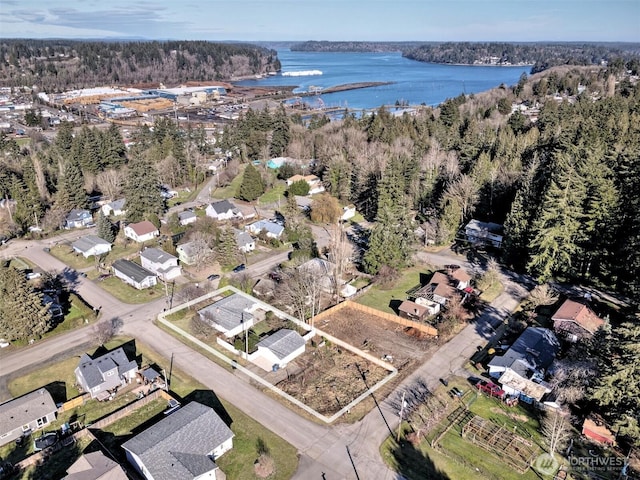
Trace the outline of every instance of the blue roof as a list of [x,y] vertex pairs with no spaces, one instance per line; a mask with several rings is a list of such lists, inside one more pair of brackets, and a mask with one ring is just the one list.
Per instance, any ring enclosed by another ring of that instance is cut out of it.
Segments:
[[269,233],[278,236],[283,232],[284,228],[282,225],[266,220],[260,220],[251,224],[251,228],[255,231],[260,231],[265,230]]

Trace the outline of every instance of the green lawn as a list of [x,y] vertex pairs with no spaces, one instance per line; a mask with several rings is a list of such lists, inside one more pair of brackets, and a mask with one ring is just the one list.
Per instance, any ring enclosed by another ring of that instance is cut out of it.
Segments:
[[367,292],[356,300],[359,303],[379,310],[388,313],[397,314],[390,306],[393,299],[398,305],[407,298],[406,292],[412,288],[420,284],[420,275],[430,277],[432,273],[431,266],[425,265],[421,266],[416,266],[403,270],[400,277],[390,289],[382,289],[376,285],[372,286]]
[[74,251],[70,244],[60,244],[51,248],[49,253],[70,267],[77,270],[93,267],[95,264],[94,257],[86,258]]
[[247,164],[242,164],[244,165],[240,165],[238,174],[233,180],[229,186],[217,188],[211,192],[211,197],[215,199],[222,199],[233,198],[236,194],[241,183],[244,170]]
[[493,302],[504,290],[504,286],[500,282],[496,282],[481,293],[480,298],[481,299],[486,302],[489,303]]
[[[192,401],[198,401],[215,409],[223,418],[230,422],[231,429],[235,433],[233,449],[215,461],[227,475],[227,478],[237,480],[252,480],[256,478],[253,465],[259,456],[259,444],[265,445],[276,466],[276,472],[268,478],[276,480],[285,480],[291,478],[298,466],[297,449],[240,411],[231,404],[218,398],[214,393],[175,367],[171,377],[171,392],[179,397],[183,404]],[[74,379],[73,371],[77,365],[78,357],[74,357],[48,366],[12,381],[8,387],[14,396],[23,394],[45,385],[56,387],[59,391],[53,396],[56,402],[75,396],[77,392],[72,386]],[[167,407],[164,401],[158,400],[151,403],[104,429],[100,434],[100,440],[114,450],[115,455],[121,455],[120,445],[130,437],[132,432],[136,432],[163,417],[158,414]],[[86,424],[104,416],[135,400],[133,393],[118,394],[111,402],[89,401],[83,406],[60,415],[56,422],[56,426],[72,418],[79,418]],[[139,342],[135,342],[136,353],[142,365],[151,364],[161,368],[168,368],[169,361]],[[6,445],[7,451],[0,449],[0,456],[15,462],[29,454],[29,446],[22,450],[15,450],[15,444]],[[107,344],[107,348],[112,349],[124,343],[128,349],[134,345],[130,339],[118,338]],[[82,453],[80,448],[75,455]],[[52,458],[59,458],[57,453]],[[53,428],[46,428],[50,432]]]
[[163,297],[165,293],[163,285],[159,284],[153,287],[139,290],[134,287],[127,284],[119,278],[112,276],[98,283],[106,291],[123,302],[131,304],[137,304],[146,303],[159,298]]
[[283,182],[278,182],[274,187],[266,192],[257,200],[260,205],[268,205],[278,203],[278,202],[282,205],[286,204],[286,199],[284,195],[287,188],[286,184]]

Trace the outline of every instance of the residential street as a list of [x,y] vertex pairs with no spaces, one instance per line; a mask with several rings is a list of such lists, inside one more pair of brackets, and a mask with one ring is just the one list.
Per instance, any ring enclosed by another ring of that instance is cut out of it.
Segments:
[[[372,410],[362,421],[352,425],[323,426],[304,419],[272,398],[257,390],[237,373],[229,372],[183,344],[151,323],[165,305],[165,299],[142,305],[129,305],[118,301],[92,282],[80,277],[76,279],[78,292],[94,306],[101,306],[104,318],[119,317],[125,322],[121,333],[137,338],[169,359],[173,353],[175,365],[192,376],[225,399],[294,445],[300,452],[300,465],[294,479],[396,479],[398,475],[386,467],[379,455],[379,446],[389,433],[387,422],[392,430],[398,424],[398,413],[392,406],[392,400],[415,381],[421,378],[431,388],[436,388],[439,379],[462,370],[477,347],[485,343],[493,333],[493,327],[499,324],[519,302],[526,293],[524,288],[503,275],[505,290],[482,315],[448,343],[439,348],[432,358],[406,379],[388,399],[379,399],[384,420],[377,409]],[[17,351],[1,355],[0,375],[3,379],[21,369],[45,362],[92,341],[92,328],[88,327],[57,336]],[[46,270],[64,271],[65,265],[42,250],[42,242],[17,241],[0,251],[1,256],[16,254],[26,257]],[[465,263],[464,258],[445,253],[428,253],[428,261],[434,264]],[[249,267],[249,273],[253,276],[272,267],[274,258]],[[352,466],[347,447],[353,459]]]

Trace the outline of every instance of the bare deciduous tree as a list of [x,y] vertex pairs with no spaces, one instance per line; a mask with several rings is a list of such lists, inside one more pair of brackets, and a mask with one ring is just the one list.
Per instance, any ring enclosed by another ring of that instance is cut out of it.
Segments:
[[548,449],[548,453],[552,455],[560,450],[564,446],[570,435],[570,427],[566,418],[558,411],[548,411],[545,415],[542,421],[541,430],[545,438]]
[[118,198],[122,193],[126,178],[126,169],[109,169],[97,174],[95,181],[99,191],[108,198],[114,200]]
[[119,331],[122,325],[122,320],[118,317],[114,317],[109,319],[101,321],[93,326],[93,330],[94,334],[100,345],[103,345],[113,338]]
[[198,271],[205,267],[211,265],[215,257],[214,252],[209,243],[211,236],[201,231],[194,231],[190,237],[190,250],[191,256],[195,262],[195,267]]
[[322,266],[314,267],[315,264],[304,264],[284,271],[282,280],[279,286],[279,300],[282,305],[287,306],[292,309],[296,317],[303,321],[313,321],[314,316],[319,312],[322,292],[322,283],[325,278],[331,278],[331,272],[323,271]]
[[530,292],[528,299],[528,303],[531,310],[534,310],[540,306],[552,305],[558,300],[558,296],[555,292],[550,285],[545,283],[546,284],[538,285]]

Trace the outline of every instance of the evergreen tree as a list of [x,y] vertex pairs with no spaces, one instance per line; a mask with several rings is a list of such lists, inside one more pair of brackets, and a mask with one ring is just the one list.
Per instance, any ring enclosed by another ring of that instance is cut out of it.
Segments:
[[240,185],[236,197],[242,200],[249,201],[254,201],[263,194],[265,190],[264,183],[260,174],[252,164],[248,164],[244,171],[241,184]]
[[97,236],[109,242],[109,243],[113,243],[115,239],[116,235],[113,224],[109,220],[100,209],[97,220]]
[[236,240],[236,235],[232,226],[228,226],[220,230],[218,239],[215,250],[217,259],[221,266],[228,268],[232,267],[238,264],[240,254]]
[[28,282],[23,272],[7,265],[1,265],[0,270],[0,297],[2,301],[0,305],[0,336],[9,340],[23,340],[40,338],[50,327],[51,317],[48,306],[42,304],[42,293],[36,292]]
[[288,191],[291,196],[305,196],[309,194],[310,187],[306,180],[300,180],[295,182],[294,182],[289,186]]
[[128,178],[124,190],[127,208],[127,220],[130,222],[138,222],[146,219],[150,219],[152,215],[160,216],[163,212],[164,208],[164,202],[160,192],[158,176],[155,168],[148,160],[141,158],[130,161]]
[[369,239],[369,247],[363,258],[363,263],[366,273],[375,274],[384,266],[395,268],[403,267],[409,262],[412,248],[412,240],[413,236],[411,225],[410,213],[405,192],[406,186],[402,164],[398,159],[394,159],[387,167],[378,187],[378,206],[376,220]]
[[283,106],[277,113],[273,122],[273,127],[270,146],[270,155],[273,157],[282,156],[289,144],[290,136],[289,123]]
[[86,208],[88,205],[88,196],[84,188],[84,176],[77,158],[72,158],[65,166],[63,176],[58,187],[58,203],[61,208],[68,210],[75,208]]

